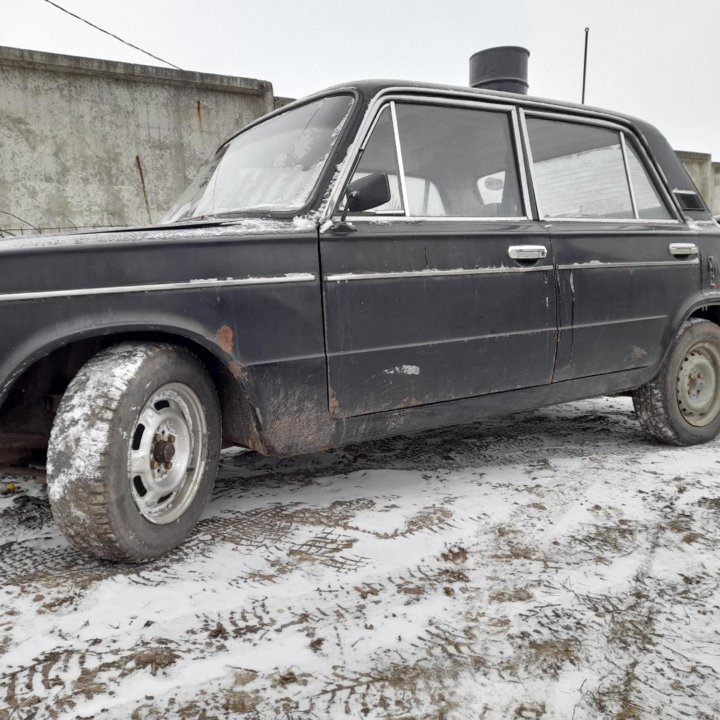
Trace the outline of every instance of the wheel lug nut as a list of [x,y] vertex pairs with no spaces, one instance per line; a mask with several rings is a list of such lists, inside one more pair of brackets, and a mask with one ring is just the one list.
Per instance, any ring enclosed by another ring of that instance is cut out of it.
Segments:
[[161,442],[162,440],[163,439],[161,434],[160,433],[156,433],[154,437],[154,440],[157,444],[157,442]]
[[169,443],[175,443],[176,438],[175,437],[173,434],[169,435],[167,439]]
[[152,460],[150,464],[152,470],[158,469],[160,464],[157,461],[153,460]]
[[173,465],[172,462],[167,462],[164,464],[164,468],[167,470],[171,470]]

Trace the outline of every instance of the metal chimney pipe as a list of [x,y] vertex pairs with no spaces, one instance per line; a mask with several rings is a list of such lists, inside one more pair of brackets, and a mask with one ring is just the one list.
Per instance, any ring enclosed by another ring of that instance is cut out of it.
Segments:
[[514,46],[502,46],[479,51],[472,55],[469,60],[470,76],[469,80],[471,87],[525,94],[528,90],[528,65],[529,51],[525,48]]

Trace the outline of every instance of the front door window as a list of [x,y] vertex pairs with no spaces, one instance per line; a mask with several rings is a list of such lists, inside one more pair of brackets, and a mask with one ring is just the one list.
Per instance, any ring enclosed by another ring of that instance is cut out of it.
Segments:
[[422,217],[512,218],[525,216],[520,187],[518,168],[513,146],[511,122],[509,112],[404,102],[386,104],[381,112],[364,150],[352,180],[374,173],[386,173],[390,179],[391,201],[365,214],[388,214]]

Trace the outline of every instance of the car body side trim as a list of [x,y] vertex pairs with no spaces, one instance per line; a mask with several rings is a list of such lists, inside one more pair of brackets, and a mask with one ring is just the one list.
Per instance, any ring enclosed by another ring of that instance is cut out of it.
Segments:
[[197,289],[277,284],[284,283],[297,283],[314,282],[317,278],[316,273],[290,273],[281,276],[214,279],[200,279],[174,283],[162,283],[126,286],[116,286],[92,288],[83,288],[47,291],[10,293],[0,294],[0,302],[25,301],[39,299],[75,297],[131,293],[139,293]]
[[544,272],[553,271],[553,265],[541,265],[543,266],[520,267],[492,267],[468,269],[463,268],[448,270],[427,269],[415,271],[381,272],[357,273],[344,273],[325,275],[324,280],[330,282],[341,282],[382,279],[407,279],[412,278],[435,277],[470,276],[479,275],[498,275],[511,273]]
[[618,268],[649,267],[665,266],[670,267],[679,267],[696,266],[700,264],[698,258],[691,260],[682,260],[623,262],[604,262],[594,261],[582,263],[568,264],[562,264],[557,266],[559,270],[578,270],[595,269]]

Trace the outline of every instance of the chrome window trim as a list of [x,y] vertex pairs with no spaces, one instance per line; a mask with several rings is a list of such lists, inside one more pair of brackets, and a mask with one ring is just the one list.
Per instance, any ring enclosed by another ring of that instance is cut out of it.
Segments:
[[[578,115],[532,109],[528,111],[523,107],[518,108],[527,144],[528,151],[530,176],[534,190],[537,188],[530,139],[527,124],[527,116],[546,118],[559,121],[601,127],[618,131],[624,144],[629,129],[618,123],[598,118],[590,118]],[[686,223],[678,214],[675,201],[671,197],[654,164],[649,158],[642,144],[635,142],[633,148],[639,157],[642,166],[650,176],[654,188],[659,191],[666,210],[674,217],[670,219],[656,219],[644,218],[622,219],[623,222],[639,222],[647,224],[668,223],[679,225]],[[570,221],[586,220],[596,222],[607,220],[618,223],[618,219],[560,217],[545,217],[542,212],[538,195],[535,191],[535,197],[539,219],[548,222],[557,220]],[[625,157],[626,173],[630,172]]]
[[[386,98],[387,96],[403,93],[410,97],[417,99],[417,97],[447,100],[451,102],[460,98],[459,102],[469,102],[474,105],[482,103],[491,106],[496,107],[503,103],[511,103],[509,107],[516,107],[520,109],[529,108],[534,112],[536,108],[540,111],[565,113],[572,117],[585,118],[592,114],[591,120],[597,118],[601,120],[606,119],[619,125],[625,124],[629,125],[628,119],[610,111],[584,107],[569,108],[561,102],[524,96],[506,97],[505,93],[459,87],[449,88],[417,86],[397,85],[383,88],[374,96],[373,100]],[[322,96],[323,92],[317,95]]]
[[623,132],[619,131],[620,144],[626,179],[629,188],[632,210],[635,219],[640,219],[636,201],[633,183],[629,166],[625,137]]
[[532,187],[535,204],[537,211],[538,219],[542,219],[543,217],[539,196],[537,190],[537,185],[534,168],[534,162],[525,112],[523,108],[519,107],[517,111],[527,151],[527,165],[528,181]]
[[401,102],[405,102],[417,104],[428,104],[452,107],[461,107],[473,109],[481,108],[482,109],[502,111],[508,113],[513,112],[515,105],[506,101],[495,103],[483,101],[472,101],[459,99],[445,98],[439,98],[430,96],[410,94],[393,94],[392,98],[385,98],[385,101]]
[[593,269],[621,268],[644,267],[656,267],[660,266],[675,267],[679,267],[696,266],[700,264],[699,258],[691,260],[681,260],[622,262],[593,262],[559,265],[556,269],[566,271]]
[[301,283],[314,282],[317,278],[316,273],[292,273],[287,275],[264,277],[229,278],[222,280],[193,280],[181,282],[90,288],[82,288],[47,291],[8,293],[0,294],[0,302],[10,302],[40,299],[79,297],[116,294],[158,292],[191,289],[200,289],[294,283]]
[[[377,125],[386,108],[390,113],[390,103],[381,109],[374,118],[366,136],[358,149],[358,155],[360,156],[365,150],[371,138],[376,126]],[[392,116],[391,121],[392,123]]]
[[519,115],[515,106],[510,113],[513,133],[513,138],[516,151],[516,160],[517,164],[516,171],[520,182],[522,199],[525,213],[524,219],[531,219],[532,212],[530,199],[529,182],[526,173],[526,167],[522,137],[522,134],[519,122]]
[[519,223],[527,221],[528,218],[515,216],[509,217],[494,216],[490,217],[466,216],[415,216],[393,215],[376,215],[375,216],[361,215],[347,216],[346,221],[359,222],[365,222],[369,224],[385,224],[391,222],[406,222],[410,224],[424,222],[490,222]]
[[[510,119],[515,150],[516,168],[520,184],[525,213],[511,218],[517,221],[527,221],[532,220],[529,201],[529,184],[522,165],[523,151],[519,130],[513,122],[517,105],[508,102],[503,98],[497,98],[498,102],[492,102],[493,98],[474,99],[476,95],[448,92],[447,96],[431,90],[398,87],[387,88],[376,95],[369,104],[355,138],[348,148],[341,168],[321,213],[320,224],[341,215],[339,208],[342,197],[342,192],[355,169],[358,163],[359,155],[369,140],[373,128],[384,106],[397,102],[407,102],[448,107],[461,107],[479,110],[487,110],[506,113]],[[487,220],[481,216],[462,219]],[[423,219],[418,216],[397,216],[413,219]],[[454,216],[439,216],[443,219],[450,219]],[[416,94],[405,94],[416,90],[420,91]],[[459,94],[468,99],[457,99]]]
[[395,102],[391,101],[389,104],[393,126],[393,132],[398,165],[399,181],[402,199],[404,214],[407,217],[410,211],[407,193],[407,184],[402,153],[401,141],[400,141]]
[[449,270],[427,269],[414,271],[351,273],[340,273],[325,275],[324,280],[328,282],[344,282],[383,279],[407,279],[429,277],[447,277],[489,275],[499,275],[511,273],[548,272],[553,270],[553,265],[542,265],[544,266],[521,267],[492,267],[468,269],[461,268]]
[[610,120],[597,119],[593,119],[581,116],[568,115],[560,111],[546,111],[533,109],[527,112],[524,108],[520,108],[524,113],[532,117],[540,117],[567,122],[596,126],[617,131],[622,131],[626,129],[623,126]]
[[621,225],[626,224],[642,224],[648,226],[658,224],[677,226],[686,224],[674,219],[659,219],[653,220],[642,218],[589,218],[585,217],[569,218],[559,218],[551,217],[549,218],[542,218],[542,222],[550,225],[556,222],[561,223],[600,223]]

